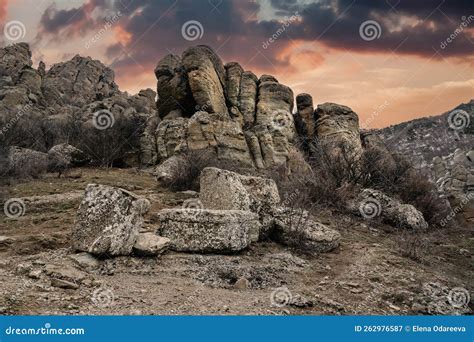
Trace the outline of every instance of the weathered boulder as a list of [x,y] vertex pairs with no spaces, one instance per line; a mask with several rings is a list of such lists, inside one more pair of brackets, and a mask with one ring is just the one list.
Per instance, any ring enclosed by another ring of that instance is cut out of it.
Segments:
[[166,209],[159,212],[157,216],[159,223],[157,234],[171,239],[171,249],[178,251],[191,252],[230,253],[239,251],[245,248],[250,244],[252,237],[249,232],[259,224],[257,215],[248,211],[228,210],[192,209]]
[[8,169],[12,171],[15,174],[20,176],[24,174],[26,176],[31,176],[35,177],[41,173],[47,170],[50,160],[48,154],[43,152],[33,150],[14,146],[9,148],[8,157]]
[[226,92],[225,87],[225,70],[221,60],[209,47],[201,45],[187,49],[182,56],[182,63],[187,72],[189,86],[197,106],[209,113],[215,113],[224,118],[228,118],[229,114],[226,104],[225,96]]
[[142,233],[138,234],[136,241],[133,247],[133,254],[140,256],[155,256],[161,254],[168,249],[171,241],[167,238],[158,236],[155,234],[150,232],[148,233]]
[[201,172],[200,179],[200,200],[204,207],[208,209],[223,210],[239,210],[248,211],[250,208],[250,196],[240,179],[240,175],[233,172],[212,167],[207,167]]
[[278,242],[290,246],[317,253],[323,253],[331,251],[339,246],[340,236],[339,232],[329,228],[313,219],[308,212],[302,209],[296,209],[284,207],[280,207],[273,210],[274,226],[271,232],[271,237]]
[[89,184],[86,188],[84,196],[78,211],[75,224],[72,233],[72,246],[75,250],[88,252],[92,254],[110,256],[126,255],[130,254],[136,241],[139,230],[143,223],[143,215],[148,211],[150,204],[148,200],[141,198],[134,194],[126,190],[105,185]]
[[243,175],[234,172],[213,167],[207,167],[201,172],[200,181],[200,200],[205,208],[216,209],[250,210],[258,214],[262,209],[274,207],[280,202],[280,198],[276,184],[274,180],[267,178]]
[[292,114],[293,104],[294,102],[292,89],[280,83],[274,78],[264,74],[259,80],[258,89],[258,100],[256,108],[256,116],[255,125],[266,125],[271,127],[275,130],[281,131],[290,138],[292,138],[294,131],[294,126]]
[[156,167],[153,174],[156,178],[158,182],[170,183],[174,176],[179,170],[182,165],[187,162],[185,159],[179,156],[175,155],[165,160]]
[[325,104],[318,105],[315,114],[316,123],[315,128],[318,139],[322,146],[326,146],[330,149],[333,149],[337,144],[342,143],[356,157],[360,155],[362,151],[359,128],[359,122],[357,114],[348,107],[332,103],[323,103]]
[[257,214],[261,224],[259,227],[255,226],[251,229],[252,240],[258,241],[259,237],[263,238],[267,236],[272,226],[272,211],[275,206],[279,204],[280,198],[276,184],[272,179],[259,177],[242,175],[237,173],[212,167],[207,167],[201,172],[200,181],[200,199],[203,207],[208,209],[229,210],[249,210]]
[[366,218],[371,219],[380,216],[385,221],[397,227],[418,230],[428,229],[428,224],[425,220],[422,213],[413,206],[409,204],[404,204],[395,199],[388,196],[380,191],[372,189],[365,189],[360,192],[355,204],[351,205],[354,212],[359,214]]
[[0,76],[9,76],[12,80],[13,83],[17,83],[21,75],[22,70],[31,68],[32,64],[31,56],[32,57],[31,51],[27,43],[18,43],[0,49]]
[[262,210],[274,207],[280,203],[280,198],[277,186],[274,180],[269,178],[260,177],[243,175],[239,175],[239,179],[249,195],[250,201],[250,207],[251,211],[258,213]]
[[85,165],[89,161],[89,157],[81,150],[69,144],[63,143],[64,144],[59,144],[52,147],[48,152],[49,157],[51,162],[65,167]]

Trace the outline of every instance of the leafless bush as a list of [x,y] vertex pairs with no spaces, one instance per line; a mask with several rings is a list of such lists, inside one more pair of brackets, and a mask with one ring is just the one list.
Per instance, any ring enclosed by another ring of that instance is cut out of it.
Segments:
[[317,142],[310,145],[310,152],[307,157],[307,161],[299,161],[300,166],[294,167],[295,170],[288,174],[288,170],[283,170],[281,166],[272,168],[266,171],[266,175],[274,179],[277,183],[282,197],[298,194],[290,203],[296,203],[301,207],[309,209],[316,207],[328,207],[338,210],[344,211],[346,202],[354,197],[361,188],[374,188],[382,191],[405,202],[413,205],[422,212],[425,218],[431,225],[438,224],[448,211],[446,204],[437,196],[434,185],[422,174],[413,168],[408,160],[397,154],[392,154],[387,151],[376,148],[366,148],[359,156],[349,145],[342,143],[323,146]]
[[118,114],[114,116],[114,122],[113,126],[102,130],[98,129],[92,125],[87,124],[83,124],[79,127],[74,127],[79,131],[78,136],[74,136],[71,140],[71,145],[76,146],[90,156],[93,161],[98,165],[108,167],[124,165],[124,159],[127,153],[132,152],[139,153],[140,147],[140,139],[145,127],[145,122],[141,116],[130,116],[122,114]]
[[0,137],[1,143],[5,146],[16,146],[33,149],[33,150],[44,151],[46,150],[43,137],[43,133],[41,123],[43,119],[41,115],[33,111],[27,110],[21,111],[4,111],[0,117]]

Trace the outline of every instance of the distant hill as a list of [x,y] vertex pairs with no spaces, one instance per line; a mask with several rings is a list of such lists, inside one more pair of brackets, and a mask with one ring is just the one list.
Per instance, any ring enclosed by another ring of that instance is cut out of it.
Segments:
[[385,142],[390,149],[401,153],[412,160],[417,168],[421,168],[430,167],[434,156],[445,156],[453,152],[458,148],[465,150],[470,150],[474,149],[474,99],[469,102],[458,106],[452,110],[439,115],[417,119],[380,129],[375,131]]

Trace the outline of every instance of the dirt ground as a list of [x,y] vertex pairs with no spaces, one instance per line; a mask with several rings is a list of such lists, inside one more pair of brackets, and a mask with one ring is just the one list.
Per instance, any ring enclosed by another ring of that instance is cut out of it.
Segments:
[[414,240],[380,223],[323,211],[317,214],[317,219],[342,233],[341,246],[334,252],[318,255],[308,255],[272,242],[260,242],[236,255],[206,255],[169,252],[154,258],[125,257],[78,262],[69,246],[70,231],[85,187],[89,182],[123,187],[149,199],[153,205],[145,220],[144,231],[156,231],[157,224],[153,215],[162,208],[180,206],[185,199],[197,195],[191,192],[175,193],[159,188],[150,173],[129,169],[82,169],[72,170],[65,178],[50,173],[41,179],[13,184],[2,189],[4,198],[21,198],[25,204],[25,214],[18,218],[0,217],[0,314],[8,315],[51,314],[141,314],[145,315],[206,314],[304,315],[309,314],[473,314],[473,304],[458,305],[459,296],[472,294],[474,274],[473,270],[474,232],[473,228],[456,225],[452,228],[430,232]]

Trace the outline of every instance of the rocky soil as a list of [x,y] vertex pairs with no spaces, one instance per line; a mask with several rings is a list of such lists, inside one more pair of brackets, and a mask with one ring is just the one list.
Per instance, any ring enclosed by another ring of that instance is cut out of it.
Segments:
[[149,172],[132,169],[109,169],[77,168],[61,179],[55,174],[48,174],[42,179],[13,184],[4,188],[9,198],[23,198],[26,211],[17,219],[0,216],[0,314],[256,314],[278,315],[309,314],[456,314],[473,312],[473,307],[454,307],[448,302],[449,292],[456,288],[470,288],[474,280],[473,266],[474,238],[472,227],[457,226],[449,230],[435,230],[418,237],[418,241],[408,241],[410,237],[376,221],[333,213],[329,210],[321,210],[316,219],[341,234],[340,246],[332,253],[309,255],[270,241],[255,243],[235,254],[226,255],[168,252],[156,257],[122,256],[100,260],[71,250],[71,235],[77,210],[87,184],[92,183],[118,186],[148,199],[151,205],[142,230],[154,232],[157,228],[156,213],[161,209],[181,206],[184,200],[198,196],[192,192],[170,192],[159,187]]

